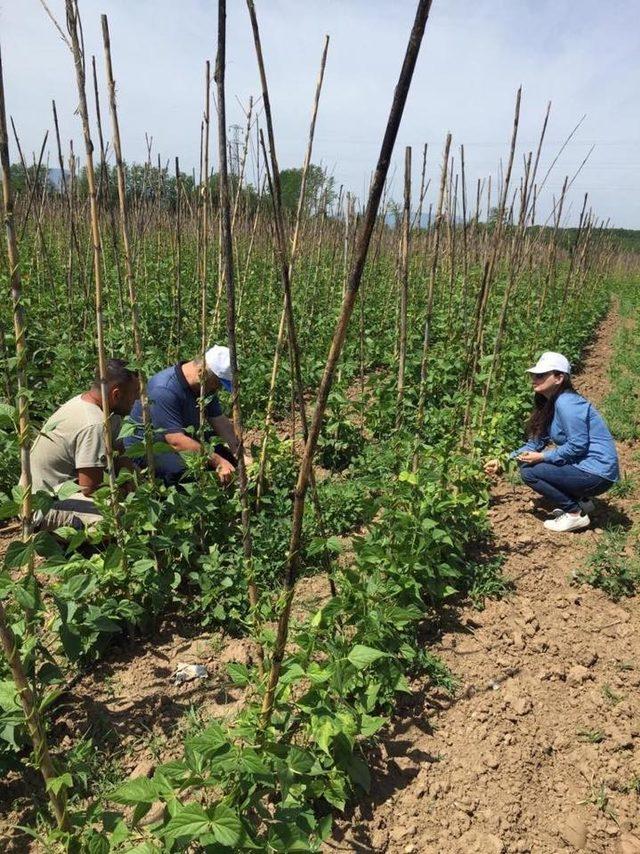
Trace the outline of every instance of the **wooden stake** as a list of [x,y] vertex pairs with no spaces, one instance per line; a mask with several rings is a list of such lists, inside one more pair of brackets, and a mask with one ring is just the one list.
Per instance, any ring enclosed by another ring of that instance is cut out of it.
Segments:
[[313,418],[300,465],[295,492],[291,534],[285,580],[285,592],[283,606],[278,622],[270,672],[261,710],[261,723],[264,730],[269,726],[288,636],[289,621],[300,561],[300,546],[306,493],[309,486],[313,459],[336,367],[339,360],[362,277],[372,234],[389,165],[431,5],[431,0],[419,0],[416,15],[396,89],[374,176],[371,184],[368,201],[359,235],[347,288],[342,304],[317,396]]
[[153,448],[153,429],[150,417],[146,375],[144,365],[144,355],[140,330],[137,298],[135,288],[133,267],[129,235],[129,225],[125,181],[125,173],[122,152],[116,101],[115,82],[113,73],[107,15],[102,14],[101,18],[113,138],[113,144],[116,161],[116,166],[121,232],[125,263],[125,275],[129,298],[132,330],[139,377],[146,460],[149,480],[153,483],[155,478],[155,466]]

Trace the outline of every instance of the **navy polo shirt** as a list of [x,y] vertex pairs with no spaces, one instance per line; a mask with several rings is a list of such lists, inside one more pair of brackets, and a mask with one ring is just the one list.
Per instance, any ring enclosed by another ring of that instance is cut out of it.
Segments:
[[[182,371],[182,362],[157,373],[148,380],[147,389],[151,422],[154,429],[154,441],[163,441],[167,433],[187,433],[188,428],[193,428],[193,437],[196,438],[200,426],[199,397],[189,386]],[[154,455],[156,475],[168,484],[175,483],[187,467],[180,454],[175,451]],[[125,446],[144,440],[141,403],[138,399],[131,410],[131,419],[140,425],[134,436],[125,438]],[[214,418],[223,414],[218,398],[215,394],[205,408],[206,418]]]

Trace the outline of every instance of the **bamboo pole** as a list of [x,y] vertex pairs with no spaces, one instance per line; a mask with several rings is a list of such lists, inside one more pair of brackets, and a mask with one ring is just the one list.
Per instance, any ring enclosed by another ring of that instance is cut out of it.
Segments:
[[205,107],[203,121],[200,200],[201,240],[200,271],[201,301],[200,323],[201,327],[201,340],[200,344],[202,367],[200,385],[199,405],[200,425],[200,440],[204,449],[205,411],[205,388],[206,372],[205,367],[207,344],[207,277],[209,230],[208,224],[209,206],[209,146],[210,124],[210,91],[211,87],[210,70],[210,63],[208,59],[205,64]]
[[28,540],[32,533],[32,481],[30,459],[30,431],[29,398],[27,371],[26,322],[19,263],[19,259],[13,196],[11,184],[10,169],[2,61],[0,53],[0,152],[2,175],[4,223],[9,271],[9,279],[16,353],[18,432],[18,442],[20,454],[21,519],[23,540]]
[[66,10],[67,26],[72,46],[79,100],[79,111],[82,122],[86,156],[86,169],[90,210],[91,229],[93,248],[97,349],[100,378],[101,398],[104,422],[104,436],[106,456],[106,465],[110,489],[111,507],[118,535],[121,534],[119,515],[119,504],[113,454],[113,447],[106,375],[107,365],[104,336],[102,267],[101,260],[102,252],[93,158],[94,147],[91,138],[85,84],[85,68],[84,55],[81,49],[78,32],[80,24],[77,0],[66,0]]
[[396,428],[401,427],[403,420],[403,406],[406,356],[407,352],[407,320],[408,304],[410,235],[411,195],[411,147],[407,146],[405,150],[404,199],[402,229],[401,252],[399,284],[400,288],[400,300],[398,350],[398,370],[396,412]]
[[[483,330],[486,310],[499,252],[501,248],[505,222],[505,213],[514,158],[519,122],[522,86],[517,92],[508,164],[500,192],[497,213],[497,220],[494,228],[483,269],[483,274],[476,304],[475,321],[467,360],[468,370],[467,378],[468,384],[468,395],[463,424],[462,440],[464,443],[471,416],[471,407],[474,393],[477,367],[481,355]],[[491,182],[489,177],[488,192],[488,207],[490,204],[490,194]]]
[[131,317],[131,324],[139,378],[145,450],[149,480],[153,483],[155,478],[155,466],[153,448],[153,430],[150,416],[146,374],[144,366],[144,354],[140,330],[138,304],[135,286],[129,234],[129,222],[126,196],[125,175],[117,110],[115,83],[113,73],[108,23],[107,16],[103,14],[101,18],[113,138],[113,145],[115,156],[121,232],[125,265],[125,276],[129,298]]
[[419,0],[414,22],[392,104],[359,235],[346,293],[343,300],[317,396],[312,423],[299,469],[295,492],[291,535],[288,554],[282,610],[279,616],[270,672],[261,710],[261,724],[264,730],[269,726],[288,636],[289,621],[300,561],[300,546],[306,493],[309,486],[313,459],[336,367],[340,357],[362,277],[373,230],[388,169],[431,5],[431,0]]
[[[311,160],[319,102],[324,78],[329,41],[329,36],[325,36],[324,44],[314,98],[306,151],[302,171],[301,182],[297,206],[295,224],[292,239],[288,267],[289,288],[293,277],[295,260],[297,255],[300,227],[304,205],[308,173]],[[269,430],[272,420],[276,386],[280,357],[284,341],[285,325],[287,314],[286,294],[285,294],[274,355],[272,370],[265,417],[265,433],[261,449],[257,486],[257,496],[259,501],[263,491]]]
[[[234,429],[238,442],[238,480],[241,509],[243,548],[250,605],[254,611],[258,603],[258,593],[253,570],[252,545],[246,471],[244,456],[242,417],[240,399],[240,382],[237,359],[234,267],[227,165],[225,77],[226,49],[226,0],[218,0],[218,45],[214,78],[217,86],[218,136],[220,214],[222,229],[221,253],[223,261],[227,303],[227,333],[230,356],[233,390],[232,397],[232,408]],[[258,661],[262,673],[263,651],[258,644]]]
[[[426,398],[426,385],[428,366],[428,359],[431,341],[431,327],[433,308],[433,303],[439,257],[440,236],[443,216],[443,207],[452,134],[448,133],[445,142],[438,199],[434,227],[432,255],[425,318],[417,414],[416,419],[416,431],[418,440],[424,421],[424,413]],[[414,463],[418,461],[415,457]]]
[[179,163],[179,159],[176,155],[175,163],[176,199],[175,222],[175,242],[174,295],[175,341],[175,354],[177,360],[179,351],[181,335],[182,295],[182,275],[181,271],[182,257],[182,230],[181,193],[182,189],[181,178]]

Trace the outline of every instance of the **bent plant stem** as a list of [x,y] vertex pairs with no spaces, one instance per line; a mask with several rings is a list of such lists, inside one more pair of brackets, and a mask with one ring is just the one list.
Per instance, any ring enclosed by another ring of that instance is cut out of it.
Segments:
[[43,723],[34,695],[29,685],[22,664],[14,635],[7,622],[4,606],[0,602],[0,643],[15,684],[33,746],[35,763],[41,772],[54,816],[59,828],[65,832],[70,830],[66,799],[66,789],[64,785],[56,792],[50,785],[58,776],[49,751]]
[[300,466],[295,491],[291,534],[285,580],[285,593],[283,609],[279,617],[269,677],[261,709],[261,725],[264,733],[269,726],[273,710],[276,692],[287,643],[290,614],[300,562],[300,548],[306,492],[309,485],[313,458],[337,364],[342,351],[348,326],[356,300],[393,150],[431,5],[431,0],[419,0],[414,22],[396,89],[374,176],[370,188],[368,200],[352,263],[352,267],[319,389],[311,427]]
[[[2,61],[0,53],[0,166],[2,174],[3,210],[7,248],[16,355],[18,430],[18,442],[20,454],[20,477],[21,499],[20,514],[22,538],[26,543],[31,540],[33,531],[32,508],[32,480],[30,450],[30,420],[27,375],[26,321],[23,303],[22,283],[20,274],[18,246],[15,228],[14,206],[9,157]],[[31,608],[26,608],[25,613],[26,632],[31,635],[34,629],[34,615]],[[30,550],[26,571],[27,577],[35,583],[33,550]]]

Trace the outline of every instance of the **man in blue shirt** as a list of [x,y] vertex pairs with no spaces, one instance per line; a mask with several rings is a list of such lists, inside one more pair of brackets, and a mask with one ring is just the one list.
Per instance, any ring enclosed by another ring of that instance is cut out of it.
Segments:
[[[151,422],[154,430],[154,441],[164,441],[173,451],[154,455],[156,476],[168,485],[178,483],[187,468],[182,453],[202,453],[202,445],[198,438],[200,430],[200,409],[199,402],[201,383],[203,380],[206,397],[213,395],[203,411],[212,432],[227,444],[229,451],[219,445],[209,456],[209,464],[216,472],[222,484],[230,482],[235,470],[235,455],[238,449],[238,441],[231,421],[223,412],[216,393],[221,387],[231,392],[231,376],[229,352],[227,347],[216,345],[206,352],[205,360],[198,358],[176,364],[150,377],[147,387]],[[141,401],[137,400],[131,412],[131,418],[140,425],[134,436],[124,439],[127,445],[143,441]]]

